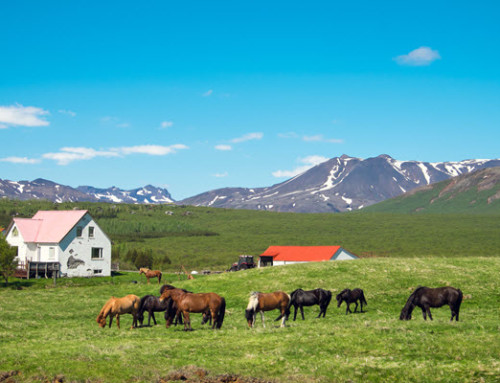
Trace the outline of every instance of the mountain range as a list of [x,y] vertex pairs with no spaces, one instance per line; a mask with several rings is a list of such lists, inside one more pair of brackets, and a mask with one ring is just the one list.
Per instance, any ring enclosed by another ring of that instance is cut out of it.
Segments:
[[95,202],[130,203],[150,203],[154,204],[167,203],[172,203],[173,199],[167,189],[160,188],[149,185],[141,188],[130,190],[123,190],[116,187],[111,187],[107,189],[101,189],[88,186],[81,186],[74,188],[43,179],[37,179],[33,181],[12,181],[0,179],[0,198],[18,199],[20,200],[41,199],[48,200],[59,203],[64,202],[80,202],[84,201]]
[[427,185],[486,168],[500,166],[500,160],[466,160],[458,162],[444,162],[434,163],[414,161],[399,161],[387,155],[364,159],[343,155],[324,162],[286,181],[269,187],[259,188],[226,188],[214,190],[177,202],[189,205],[265,210],[288,212],[342,212],[360,209],[400,195],[422,186]]
[[[343,155],[324,162],[290,179],[272,186],[260,188],[244,188],[238,187],[217,189],[175,202],[176,204],[242,209],[264,210],[286,212],[340,212],[357,210],[403,194],[417,188],[483,169],[500,166],[500,159],[488,160],[467,160],[456,162],[440,162],[436,163],[413,161],[400,161],[386,155],[364,159]],[[44,199],[56,202],[71,202],[86,201],[97,202],[153,204],[175,203],[167,189],[155,187],[150,185],[132,190],[125,190],[115,187],[100,189],[89,186],[81,186],[74,188],[43,179],[37,179],[33,181],[12,181],[0,179],[0,198],[27,200],[32,199]]]

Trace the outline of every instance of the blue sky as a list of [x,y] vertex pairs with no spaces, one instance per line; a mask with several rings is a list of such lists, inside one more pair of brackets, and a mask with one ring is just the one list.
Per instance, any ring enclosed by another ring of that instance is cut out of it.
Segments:
[[41,177],[73,187],[84,185],[130,189],[150,184],[167,188],[177,200],[213,189],[230,186],[254,187],[275,185],[321,161],[344,154],[364,158],[387,154],[399,160],[454,161],[476,158],[499,158],[500,124],[500,3],[490,1],[348,2],[326,1],[255,1],[249,2],[227,1],[115,1],[18,1],[1,3],[0,7],[0,179],[31,180]]

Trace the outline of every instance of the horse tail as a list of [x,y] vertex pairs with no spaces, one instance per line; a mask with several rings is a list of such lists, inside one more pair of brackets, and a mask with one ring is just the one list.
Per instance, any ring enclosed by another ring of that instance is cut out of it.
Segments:
[[219,329],[221,328],[223,323],[225,314],[226,302],[224,298],[222,296],[221,299],[221,304],[218,311],[217,315],[217,319],[216,328]]
[[325,290],[325,297],[326,295],[325,302],[325,308],[326,306],[327,308],[330,303],[332,298],[332,294],[331,291],[327,290]]
[[163,273],[159,272],[158,279],[158,283],[160,283],[162,278],[162,274]]
[[290,309],[292,305],[292,299],[291,295],[285,294],[287,295],[289,299],[285,312],[285,320],[289,320],[288,319],[290,315]]
[[[139,318],[143,317],[143,313],[145,309],[144,307],[145,303],[151,295],[146,295],[140,299],[139,307],[137,311],[138,318]],[[141,319],[140,319],[141,321],[143,320]]]
[[458,295],[457,301],[456,301],[455,305],[457,313],[458,313],[463,299],[463,294],[461,290],[459,289],[457,289]]
[[366,306],[367,304],[367,302],[364,295],[364,293],[361,289],[361,298],[362,304],[363,302]]

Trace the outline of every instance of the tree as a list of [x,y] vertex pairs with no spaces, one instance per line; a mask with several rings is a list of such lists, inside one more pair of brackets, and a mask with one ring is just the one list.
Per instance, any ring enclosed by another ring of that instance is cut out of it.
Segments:
[[17,265],[17,261],[13,260],[16,258],[17,254],[16,248],[11,247],[8,243],[3,235],[0,235],[0,275],[2,275],[5,280],[5,285],[8,286],[8,277],[13,275],[16,269]]

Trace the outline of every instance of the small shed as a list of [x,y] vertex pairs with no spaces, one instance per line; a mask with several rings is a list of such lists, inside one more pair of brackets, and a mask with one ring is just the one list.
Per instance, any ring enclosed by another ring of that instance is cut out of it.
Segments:
[[340,246],[270,246],[265,252],[260,255],[259,260],[259,267],[267,266],[293,264],[297,263],[314,262],[341,260],[350,260],[359,259],[356,255],[345,249]]

